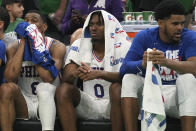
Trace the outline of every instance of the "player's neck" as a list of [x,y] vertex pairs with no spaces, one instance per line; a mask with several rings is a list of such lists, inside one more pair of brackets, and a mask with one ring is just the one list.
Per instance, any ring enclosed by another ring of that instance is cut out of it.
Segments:
[[10,23],[12,23],[16,21],[16,18],[10,13],[9,12],[10,16]]
[[95,52],[104,53],[105,51],[105,44],[102,42],[97,42],[93,43],[93,49]]
[[0,39],[1,41],[4,37],[4,34],[1,30],[0,32]]
[[101,49],[103,50],[94,50],[94,49],[93,47],[93,52],[96,57],[100,60],[102,60],[103,59],[105,54],[105,50]]

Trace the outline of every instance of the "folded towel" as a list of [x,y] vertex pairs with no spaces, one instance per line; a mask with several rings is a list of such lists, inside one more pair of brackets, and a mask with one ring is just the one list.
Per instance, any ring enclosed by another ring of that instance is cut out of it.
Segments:
[[[147,66],[145,79],[143,91],[142,112],[141,110],[141,127],[142,131],[164,131],[166,127],[166,117],[164,105],[164,99],[162,95],[161,90],[162,84],[160,75],[158,67],[158,65],[154,65],[153,66],[152,61],[147,61]],[[152,49],[148,49],[147,51],[148,53],[153,50]]]

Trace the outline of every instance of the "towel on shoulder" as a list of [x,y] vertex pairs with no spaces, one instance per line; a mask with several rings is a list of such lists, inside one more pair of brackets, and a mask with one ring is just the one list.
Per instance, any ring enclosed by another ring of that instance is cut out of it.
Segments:
[[[74,58],[72,61],[80,65],[81,62],[88,63],[86,64],[91,65],[92,51],[92,43],[90,33],[88,27],[90,20],[92,14],[97,11],[101,11],[104,20],[104,24],[105,46],[104,67],[105,70],[111,72],[115,72],[119,71],[120,67],[125,56],[127,52],[131,45],[131,43],[130,39],[127,35],[122,26],[116,18],[111,14],[103,10],[97,10],[95,11],[90,13],[86,19],[85,23],[84,24],[82,33],[81,38],[80,40],[76,40],[72,45],[70,52],[74,52],[70,54],[74,54]],[[68,59],[66,63],[70,62],[71,58],[69,61],[69,56],[68,54]]]

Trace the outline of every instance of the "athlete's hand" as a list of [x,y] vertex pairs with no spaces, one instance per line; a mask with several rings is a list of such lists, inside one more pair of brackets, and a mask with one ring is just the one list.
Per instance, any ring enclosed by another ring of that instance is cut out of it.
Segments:
[[81,65],[78,69],[79,75],[78,73],[79,78],[83,80],[83,81],[92,80],[100,77],[101,73],[101,71],[97,70],[90,69],[92,68],[86,64],[82,62],[81,61]]
[[74,26],[84,24],[85,19],[83,17],[80,11],[78,10],[72,10],[71,21],[71,25]]
[[64,15],[64,10],[58,9],[55,13],[53,18],[53,22],[58,25],[59,24],[60,24],[62,19]]
[[167,60],[164,55],[164,52],[157,50],[154,48],[153,47],[153,51],[149,52],[148,60],[151,61],[152,61],[153,64],[160,64],[158,65],[166,66],[167,62]]
[[77,69],[78,73],[78,77],[83,80],[84,76],[89,72],[91,71],[91,68],[86,64],[82,62],[81,61],[81,66]]
[[146,69],[147,63],[147,51],[145,51],[143,55],[143,59],[142,64],[143,69]]
[[101,77],[102,71],[100,70],[95,70],[91,69],[91,71],[84,74],[80,75],[80,79],[82,79],[84,81],[92,80],[97,79]]
[[91,67],[86,64],[82,62],[81,61],[81,65],[78,69],[78,71],[82,73],[86,73],[91,71]]

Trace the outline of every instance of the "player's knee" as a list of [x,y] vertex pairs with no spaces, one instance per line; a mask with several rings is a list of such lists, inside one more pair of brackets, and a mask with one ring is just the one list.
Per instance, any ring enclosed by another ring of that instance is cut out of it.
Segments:
[[195,78],[192,74],[188,73],[187,74],[179,75],[179,77],[177,79],[176,84],[179,85],[189,84],[194,78],[195,80]]
[[180,75],[177,80],[176,83],[178,95],[178,100],[179,104],[184,102],[188,100],[188,102],[190,97],[190,100],[194,100],[195,96],[196,88],[195,89],[196,81],[195,77],[191,74],[182,74],[184,75]]
[[178,99],[179,109],[179,115],[182,116],[196,116],[196,99],[195,94],[196,90],[195,85],[196,85],[196,81],[195,77],[191,74],[184,74],[179,76],[176,82],[177,90]]
[[121,84],[119,83],[114,83],[112,84],[111,84],[110,88],[109,92],[110,90],[110,98],[111,102],[120,102],[121,88]]
[[1,85],[0,88],[0,99],[3,100],[11,100],[11,98],[13,98],[16,91],[17,90],[19,89],[17,85],[13,83],[5,83]]
[[65,83],[61,84],[58,88],[57,86],[56,93],[56,98],[58,102],[65,101],[63,100],[70,99],[72,95],[72,91],[74,87],[72,87],[74,86],[68,83]]
[[55,92],[56,88],[55,86],[49,83],[41,83],[37,85],[37,89],[36,89],[38,97],[38,98],[42,98],[47,99],[52,96],[54,97]]
[[137,98],[138,96],[138,92],[141,87],[143,87],[143,80],[140,78],[141,77],[134,74],[127,74],[125,75],[124,76],[122,82],[121,97],[132,97]]

